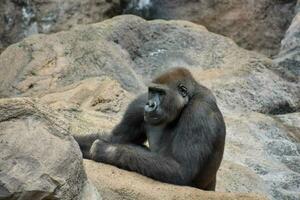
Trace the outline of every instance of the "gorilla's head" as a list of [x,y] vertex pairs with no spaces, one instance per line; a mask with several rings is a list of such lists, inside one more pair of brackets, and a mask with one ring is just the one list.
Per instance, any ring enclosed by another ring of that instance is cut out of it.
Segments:
[[194,87],[196,82],[189,71],[183,68],[174,68],[169,71],[165,73],[154,79],[148,88],[148,100],[144,108],[144,120],[148,123],[152,125],[157,125],[166,124],[171,122],[180,116],[180,114],[189,102],[193,96],[194,92]]

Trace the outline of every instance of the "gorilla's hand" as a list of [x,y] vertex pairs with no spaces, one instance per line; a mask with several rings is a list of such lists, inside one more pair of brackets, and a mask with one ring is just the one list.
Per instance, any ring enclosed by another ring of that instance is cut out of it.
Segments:
[[116,150],[116,148],[114,145],[107,142],[104,140],[98,139],[94,141],[91,147],[89,152],[91,159],[97,161],[97,162],[101,162],[108,163],[109,162],[109,158],[113,157]]

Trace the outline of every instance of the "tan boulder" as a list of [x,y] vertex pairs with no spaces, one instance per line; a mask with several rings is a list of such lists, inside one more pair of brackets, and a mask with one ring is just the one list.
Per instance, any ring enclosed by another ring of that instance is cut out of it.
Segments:
[[195,188],[178,186],[167,184],[161,183],[145,177],[135,173],[119,169],[108,165],[96,163],[95,161],[84,160],[85,169],[89,178],[95,185],[103,196],[103,199],[110,200],[128,199],[132,200],[145,199],[153,200],[157,199],[172,200],[187,200],[185,199],[194,200],[262,200],[266,200],[265,196],[254,194],[228,193],[214,192],[209,192],[201,190]]

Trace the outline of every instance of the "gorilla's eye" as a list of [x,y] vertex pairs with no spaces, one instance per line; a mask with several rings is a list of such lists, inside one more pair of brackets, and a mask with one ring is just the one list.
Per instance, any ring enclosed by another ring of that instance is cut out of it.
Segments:
[[183,97],[186,97],[188,94],[187,88],[183,85],[181,83],[178,87],[178,89],[180,93]]

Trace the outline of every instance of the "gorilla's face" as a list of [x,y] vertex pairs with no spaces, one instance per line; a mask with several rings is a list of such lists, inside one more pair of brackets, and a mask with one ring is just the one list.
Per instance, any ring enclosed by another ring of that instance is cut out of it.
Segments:
[[189,93],[188,89],[186,85],[182,83],[168,84],[170,85],[160,84],[156,84],[154,83],[149,86],[148,95],[148,101],[144,108],[144,120],[148,123],[152,125],[157,125],[166,124],[171,122],[177,118],[180,114],[189,100]]

